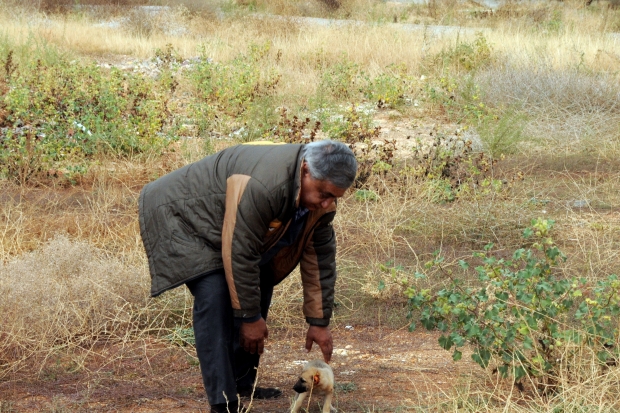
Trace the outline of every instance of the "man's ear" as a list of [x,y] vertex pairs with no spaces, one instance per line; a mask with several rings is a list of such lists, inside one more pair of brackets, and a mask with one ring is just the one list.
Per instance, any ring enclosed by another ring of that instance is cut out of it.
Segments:
[[313,377],[313,381],[314,385],[318,385],[320,382],[320,374],[318,371]]
[[302,176],[309,174],[309,169],[308,165],[306,161],[303,161],[302,168]]

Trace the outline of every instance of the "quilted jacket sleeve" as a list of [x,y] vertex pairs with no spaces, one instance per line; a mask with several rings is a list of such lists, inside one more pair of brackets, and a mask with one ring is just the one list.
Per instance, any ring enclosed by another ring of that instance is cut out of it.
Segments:
[[304,304],[303,309],[307,322],[312,325],[327,326],[332,314],[336,276],[336,239],[332,224],[335,212],[329,212],[322,217],[314,231],[310,241],[305,247],[300,266],[304,291]]

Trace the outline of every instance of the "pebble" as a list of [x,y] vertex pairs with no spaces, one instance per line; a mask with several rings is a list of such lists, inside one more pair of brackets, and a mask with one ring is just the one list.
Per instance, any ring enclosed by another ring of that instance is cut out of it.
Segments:
[[[117,64],[112,64],[104,62],[98,64],[97,66],[106,69],[116,68],[123,71],[127,71],[148,76],[152,78],[156,78],[160,76],[165,64],[158,56],[154,58],[140,61],[141,60],[129,60],[125,62]],[[203,58],[197,56],[181,61],[182,62],[175,61],[170,64],[170,69],[177,71],[181,71],[189,69],[203,62]],[[206,58],[206,63],[212,63],[212,59]]]

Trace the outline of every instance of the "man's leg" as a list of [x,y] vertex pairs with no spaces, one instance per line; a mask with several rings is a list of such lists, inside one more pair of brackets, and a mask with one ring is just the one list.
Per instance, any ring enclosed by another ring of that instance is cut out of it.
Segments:
[[210,404],[214,405],[237,402],[237,394],[234,367],[234,348],[233,344],[234,328],[234,321],[228,288],[225,277],[224,270],[213,272],[187,283],[187,285],[194,297],[193,322],[197,354],[199,361],[204,385]]
[[[260,355],[247,352],[241,347],[239,337],[239,332],[241,325],[241,321],[235,319],[235,336],[233,344],[234,348],[235,366],[235,376],[239,393],[244,396],[253,388],[260,359]],[[261,278],[260,282],[261,296],[261,314],[264,320],[267,320],[268,313],[272,298],[274,285],[273,280],[273,275],[266,265],[261,268]],[[264,389],[259,393],[254,396],[258,398],[269,398],[278,397],[282,391],[271,389]]]

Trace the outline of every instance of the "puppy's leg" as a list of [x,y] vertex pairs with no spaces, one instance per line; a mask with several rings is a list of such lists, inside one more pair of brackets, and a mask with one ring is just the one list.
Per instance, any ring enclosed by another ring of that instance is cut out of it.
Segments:
[[335,411],[336,409],[332,407],[331,400],[332,402],[333,393],[331,392],[329,393],[327,393],[327,394],[324,401],[324,405],[322,411],[322,413],[329,413],[333,410]]
[[294,405],[291,411],[291,413],[297,413],[299,412],[306,397],[308,393],[309,392],[305,392],[303,393],[299,393]]

